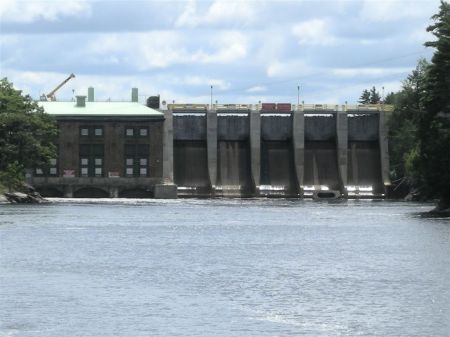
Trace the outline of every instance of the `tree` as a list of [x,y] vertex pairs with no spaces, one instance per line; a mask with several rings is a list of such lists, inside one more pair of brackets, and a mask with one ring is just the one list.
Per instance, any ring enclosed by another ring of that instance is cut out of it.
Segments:
[[8,191],[18,190],[22,187],[25,181],[24,179],[23,172],[24,168],[16,162],[14,162],[7,165],[4,171],[0,171],[0,182],[2,186],[6,187]]
[[364,89],[358,102],[361,104],[370,104],[370,91],[366,89]]
[[371,90],[364,89],[358,102],[361,104],[377,104],[381,102],[381,97],[377,90],[376,89],[374,85]]
[[383,102],[384,104],[395,105],[397,101],[398,97],[398,93],[391,92],[387,94]]
[[424,59],[420,59],[416,67],[408,77],[403,81],[401,90],[394,94],[389,94],[386,98],[386,104],[395,104],[394,110],[391,115],[389,121],[389,145],[391,173],[391,177],[393,181],[400,180],[408,186],[414,185],[414,166],[412,163],[417,154],[417,125],[419,117],[422,113],[421,101],[424,95],[424,89],[429,63]]
[[433,23],[426,29],[436,37],[436,41],[428,42],[424,46],[434,48],[435,51],[428,69],[421,104],[424,110],[419,113],[417,125],[418,150],[414,163],[417,178],[421,185],[422,193],[429,198],[439,198],[441,207],[450,208],[450,80],[450,4],[441,0],[439,12],[432,17]]
[[370,91],[370,104],[377,104],[381,102],[381,97],[379,93],[377,91],[375,87],[374,85]]
[[[56,148],[54,144],[57,133],[56,123],[52,117],[44,113],[44,110],[28,95],[22,95],[21,91],[14,88],[11,82],[5,78],[0,81],[0,172],[4,173],[1,177],[9,177],[14,172],[23,176],[23,168],[31,168],[41,166],[48,164],[49,160],[56,156]],[[10,183],[4,182],[5,186]]]

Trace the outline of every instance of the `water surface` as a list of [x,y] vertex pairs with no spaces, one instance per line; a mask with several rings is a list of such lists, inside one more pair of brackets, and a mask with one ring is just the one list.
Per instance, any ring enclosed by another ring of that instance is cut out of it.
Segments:
[[64,200],[48,205],[0,205],[0,336],[295,336],[450,336],[450,221],[443,219],[424,219],[417,214],[432,207],[428,204],[370,201],[350,201],[338,203],[279,200],[193,200],[147,201],[111,199],[93,202]]

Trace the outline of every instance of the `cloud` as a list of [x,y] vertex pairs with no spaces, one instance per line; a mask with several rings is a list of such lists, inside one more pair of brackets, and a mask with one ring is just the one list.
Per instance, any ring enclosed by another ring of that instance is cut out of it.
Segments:
[[2,33],[0,39],[2,76],[7,76],[21,88],[28,90],[35,96],[52,89],[72,72],[78,76],[58,92],[58,98],[72,98],[72,89],[84,93],[88,85],[95,85],[97,97],[107,98],[128,99],[130,86],[138,86],[146,94],[160,93],[168,101],[209,102],[209,86],[214,84],[214,95],[220,102],[247,101],[296,101],[296,88],[299,83],[302,88],[302,97],[307,101],[332,99],[349,101],[360,96],[360,86],[369,87],[390,81],[400,83],[409,69],[413,69],[419,56],[431,56],[433,50],[423,48],[422,42],[429,39],[424,31],[439,4],[439,0],[381,0],[295,1],[219,0],[175,1],[136,1],[73,0],[68,2],[49,0],[1,0]]
[[331,70],[331,73],[336,76],[343,77],[366,77],[364,78],[375,76],[386,76],[398,74],[403,74],[407,73],[411,71],[411,68],[403,68],[336,68]]
[[29,2],[13,0],[2,0],[2,5],[0,8],[0,20],[5,23],[13,22],[22,23],[29,23],[40,20],[49,21],[56,21],[61,19],[61,17],[76,16],[85,16],[91,14],[91,8],[89,3],[83,0],[69,1],[43,1]]
[[247,48],[248,42],[246,36],[242,33],[235,31],[224,31],[210,37],[210,45],[214,51],[210,52],[200,51],[193,54],[193,60],[205,63],[228,63],[242,59],[247,55]]
[[426,13],[432,13],[435,8],[436,8],[439,1],[435,0],[384,0],[380,1],[370,0],[364,0],[362,8],[359,15],[362,20],[367,22],[386,22],[399,21],[405,18],[414,19],[412,18],[422,17]]
[[177,78],[173,80],[178,84],[182,84],[194,86],[204,86],[206,87],[211,85],[218,89],[223,90],[227,89],[230,87],[230,83],[227,82],[221,79],[216,79],[199,76],[187,76],[183,78]]
[[246,92],[251,93],[258,93],[267,91],[267,87],[266,86],[262,86],[259,85],[255,86],[254,86],[246,90]]
[[317,72],[317,68],[307,63],[301,59],[289,59],[282,62],[277,60],[272,62],[267,66],[266,73],[269,78],[281,78],[285,77],[291,78],[296,76],[299,77],[309,76],[311,73]]
[[101,34],[90,43],[86,51],[88,55],[92,53],[102,60],[106,57],[110,60],[112,56],[115,62],[130,64],[129,65],[142,71],[157,68],[166,68],[178,64],[228,64],[243,58],[247,55],[247,40],[245,36],[238,32],[230,31],[226,31],[210,35],[198,36],[198,40],[205,42],[193,46],[189,45],[189,33],[174,31],[154,31],[146,33]]
[[175,27],[189,27],[208,26],[212,25],[215,26],[223,24],[229,25],[233,25],[239,22],[243,22],[245,26],[255,21],[256,16],[254,4],[257,2],[235,1],[215,0],[204,12],[199,12],[197,7],[197,1],[191,0],[186,5],[182,13],[177,18],[175,22]]
[[291,30],[292,34],[298,38],[298,43],[301,45],[330,45],[336,43],[336,38],[331,35],[330,30],[330,25],[328,21],[324,19],[312,19],[307,21],[299,23],[293,25]]

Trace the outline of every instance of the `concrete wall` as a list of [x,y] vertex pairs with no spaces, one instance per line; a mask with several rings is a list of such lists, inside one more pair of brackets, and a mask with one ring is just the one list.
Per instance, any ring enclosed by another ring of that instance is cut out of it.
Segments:
[[349,141],[377,141],[379,136],[379,113],[348,113],[348,137]]
[[292,114],[280,114],[275,118],[276,114],[269,114],[261,113],[261,139],[269,141],[286,141],[292,139]]
[[174,140],[206,140],[206,119],[204,113],[194,113],[192,114],[174,114],[173,118]]
[[327,113],[322,114],[305,112],[305,139],[311,141],[334,141],[336,137],[336,113],[331,114]]
[[[185,175],[192,171],[199,175],[194,180],[201,180],[203,186],[208,178],[210,185],[210,190],[201,189],[198,195],[235,196],[286,196],[295,197],[312,195],[312,191],[306,191],[305,186],[317,190],[325,188],[336,190],[338,194],[347,195],[347,186],[353,184],[357,185],[370,184],[380,196],[383,190],[378,188],[384,184],[381,169],[382,164],[387,167],[387,150],[379,139],[386,131],[381,126],[384,122],[377,111],[360,111],[352,113],[341,110],[318,111],[299,109],[291,112],[264,112],[246,110],[232,111],[222,110],[218,112],[212,110],[199,114],[177,110],[174,119],[174,143],[176,147],[190,148],[191,158],[198,158],[193,161],[176,158],[175,177]],[[197,195],[192,189],[188,192],[179,191],[179,195]],[[186,157],[186,153],[178,151],[178,155]],[[206,161],[200,158],[206,154]],[[383,152],[386,159],[380,158]],[[197,185],[191,181],[190,186]]]
[[249,126],[250,122],[248,113],[231,113],[228,115],[225,113],[218,113],[217,130],[217,135],[218,141],[224,140],[229,141],[243,141],[248,140],[249,136]]

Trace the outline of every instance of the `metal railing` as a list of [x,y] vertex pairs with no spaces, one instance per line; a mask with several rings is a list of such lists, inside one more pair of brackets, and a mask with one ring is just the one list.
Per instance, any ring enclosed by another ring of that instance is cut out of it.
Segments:
[[[323,111],[362,111],[366,112],[370,111],[377,112],[381,111],[392,112],[394,108],[394,105],[382,104],[353,104],[355,105],[347,104],[343,105],[331,104],[291,104],[291,108],[290,111],[314,111],[318,112]],[[256,110],[264,112],[290,112],[284,105],[287,103],[283,103],[283,109],[279,110],[276,108],[269,111],[264,110],[262,102],[257,104],[213,104],[211,109],[218,111],[224,111],[229,110],[240,111]],[[174,111],[190,110],[191,111],[202,111],[209,110],[210,106],[209,104],[168,104],[168,109]]]

